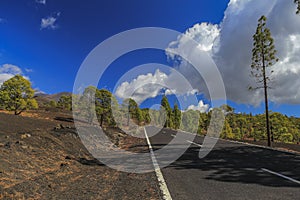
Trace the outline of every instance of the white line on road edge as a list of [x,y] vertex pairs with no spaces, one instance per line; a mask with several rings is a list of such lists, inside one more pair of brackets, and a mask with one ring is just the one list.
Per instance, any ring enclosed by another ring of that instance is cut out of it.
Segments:
[[[280,152],[287,153],[295,155],[300,155],[300,153],[295,151],[287,150],[286,150],[275,148],[259,145],[246,142],[245,142],[230,140],[219,138],[207,136],[205,137],[209,137],[213,139],[220,140],[232,143],[241,144],[245,145],[252,146],[265,149],[276,151]],[[194,135],[197,137],[201,137],[203,136],[194,133],[190,133],[182,130],[178,130],[181,132]]]
[[149,139],[145,128],[144,127],[144,131],[149,148],[151,156],[151,157],[155,171],[159,184],[161,190],[163,194],[163,199],[166,200],[172,200],[172,198],[162,173],[155,157],[152,146]]
[[259,145],[246,142],[236,141],[224,139],[220,138],[219,140],[220,140],[232,143],[241,144],[255,147],[271,150],[280,152],[287,153],[295,155],[300,155],[300,153],[295,151],[286,150],[275,148],[270,147],[266,146]]
[[264,168],[262,168],[260,169],[264,171],[272,174],[283,178],[291,181],[295,183],[300,184],[300,181],[294,179],[278,173],[272,171]]
[[197,146],[202,147],[202,145],[196,143],[188,140],[185,140],[188,142]]

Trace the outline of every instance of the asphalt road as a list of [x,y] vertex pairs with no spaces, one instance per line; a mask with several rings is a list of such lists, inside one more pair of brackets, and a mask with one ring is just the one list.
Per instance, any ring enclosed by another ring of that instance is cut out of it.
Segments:
[[[196,199],[292,199],[300,199],[300,181],[300,164],[300,156],[296,155],[248,145],[235,143],[223,140],[219,140],[214,148],[205,158],[201,159],[198,157],[199,151],[203,142],[203,137],[197,136],[192,141],[185,138],[192,135],[181,132],[177,132],[166,129],[160,131],[159,133],[155,134],[156,129],[152,127],[146,128],[157,161],[160,166],[166,165],[167,156],[163,149],[171,145],[171,148],[165,151],[169,153],[170,157],[175,157],[178,149],[185,148],[187,143],[191,145],[176,161],[161,169],[162,173],[171,196],[173,200]],[[173,156],[172,152],[175,152]]]

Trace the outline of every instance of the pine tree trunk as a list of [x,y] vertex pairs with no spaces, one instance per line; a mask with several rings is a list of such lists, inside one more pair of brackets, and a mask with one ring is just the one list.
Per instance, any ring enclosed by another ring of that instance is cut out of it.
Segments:
[[[262,49],[262,53],[263,75],[264,90],[265,102],[265,109],[266,115],[265,113],[266,119],[266,126],[267,132],[268,146],[271,147],[271,138],[269,122],[269,117],[268,100],[268,94],[267,90],[268,88],[267,83],[266,72],[265,55],[264,49]],[[264,42],[262,40],[262,46],[264,46]],[[263,31],[262,29],[261,31]]]
[[130,118],[130,113],[128,111],[127,120],[127,125],[129,128]]
[[100,116],[100,127],[103,127],[103,123],[104,117],[102,113]]
[[271,137],[270,130],[269,121],[269,117],[268,100],[267,85],[266,72],[266,68],[264,63],[263,66],[263,74],[264,84],[264,88],[265,104],[266,120],[267,138],[268,136],[268,146],[271,147]]

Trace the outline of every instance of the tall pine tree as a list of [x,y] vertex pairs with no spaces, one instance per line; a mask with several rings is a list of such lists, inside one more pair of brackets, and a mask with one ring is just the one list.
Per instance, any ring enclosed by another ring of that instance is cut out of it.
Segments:
[[179,109],[177,104],[174,105],[173,114],[174,120],[173,125],[175,130],[176,128],[176,130],[180,128],[181,122],[181,111]]
[[172,127],[172,111],[170,105],[166,96],[164,95],[161,101],[161,106],[165,109],[166,113],[166,121],[164,125],[164,127],[170,127],[168,128]]
[[272,38],[270,30],[266,26],[267,17],[263,16],[258,20],[258,24],[256,32],[253,37],[254,42],[253,47],[252,53],[251,76],[255,77],[256,81],[259,86],[254,88],[250,87],[249,89],[256,89],[263,88],[264,90],[265,103],[266,121],[266,126],[268,141],[268,146],[271,146],[270,127],[269,121],[268,98],[268,84],[270,79],[270,75],[268,72],[267,68],[271,67],[274,63],[278,61],[278,58],[275,57],[276,52],[274,43],[274,39]]

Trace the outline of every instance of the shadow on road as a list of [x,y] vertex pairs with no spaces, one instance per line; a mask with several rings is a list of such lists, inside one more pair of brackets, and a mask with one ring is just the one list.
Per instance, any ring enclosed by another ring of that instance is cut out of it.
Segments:
[[178,170],[193,169],[198,169],[204,171],[206,175],[205,179],[227,182],[235,182],[247,184],[256,184],[274,187],[300,187],[300,185],[268,173],[261,170],[262,167],[285,175],[297,180],[300,180],[300,156],[275,151],[249,146],[230,146],[228,147],[216,148],[210,152],[208,156],[201,160],[198,158],[199,148],[195,147],[191,147],[175,162],[171,164],[168,168],[173,168]]

